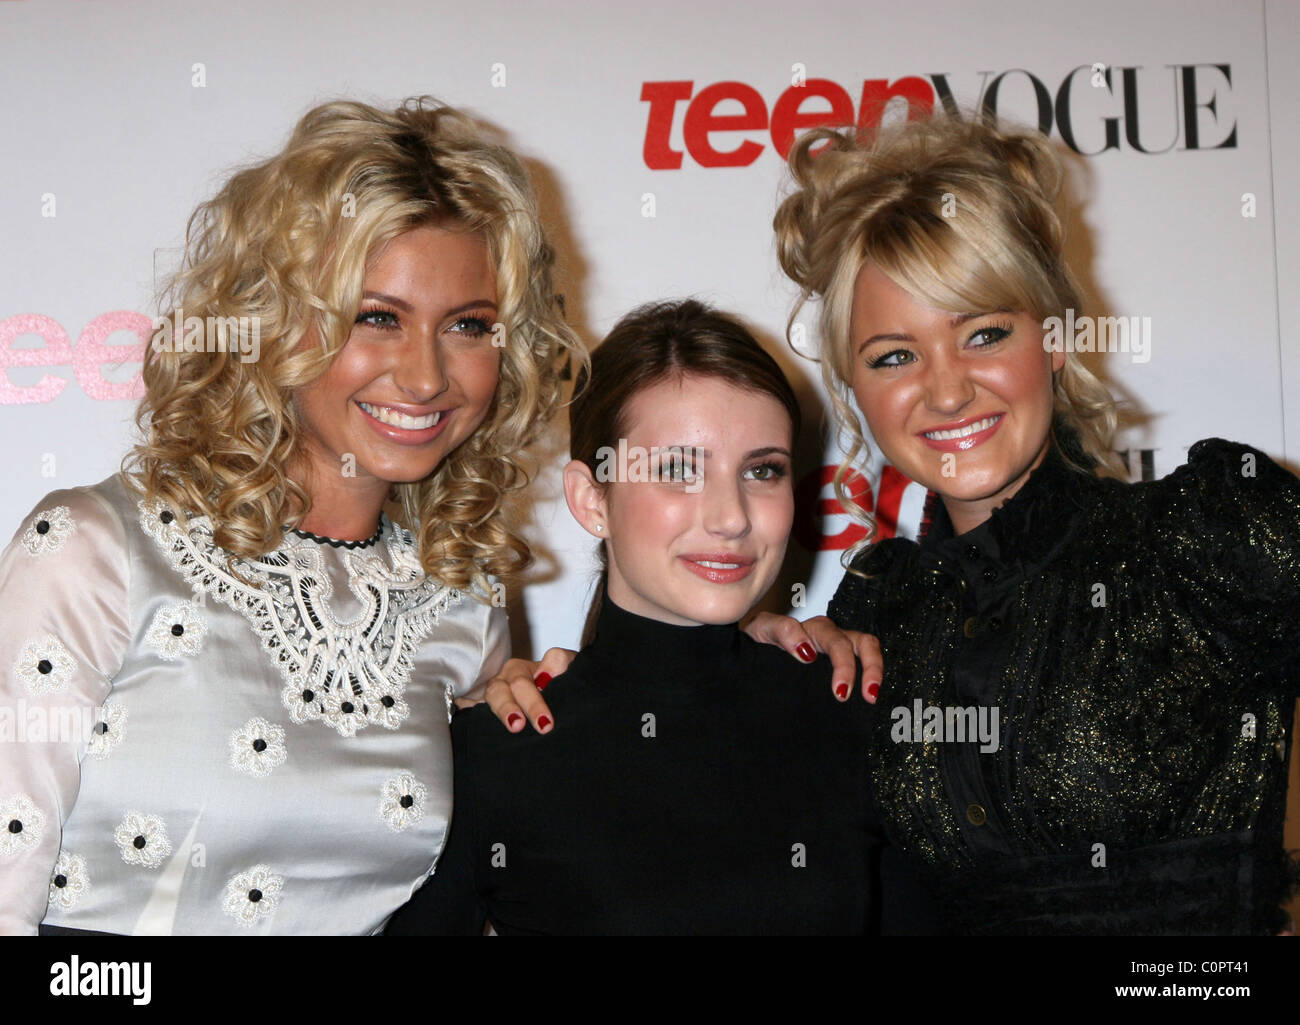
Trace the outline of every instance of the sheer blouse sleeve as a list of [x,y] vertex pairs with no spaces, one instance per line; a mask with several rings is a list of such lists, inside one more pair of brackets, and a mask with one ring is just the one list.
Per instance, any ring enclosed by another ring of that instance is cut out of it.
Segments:
[[130,637],[127,607],[128,567],[124,526],[108,504],[89,488],[53,492],[25,519],[0,559],[0,934],[34,934],[47,909],[53,877],[77,878],[60,859],[61,830],[78,795],[81,760],[96,747],[98,712],[124,659]]
[[1156,509],[1152,531],[1177,578],[1183,605],[1198,620],[1209,644],[1230,643],[1249,647],[1255,669],[1265,669],[1293,659],[1300,644],[1300,620],[1294,613],[1300,605],[1300,480],[1259,450],[1212,438],[1191,447],[1187,464],[1170,475],[1165,505]]

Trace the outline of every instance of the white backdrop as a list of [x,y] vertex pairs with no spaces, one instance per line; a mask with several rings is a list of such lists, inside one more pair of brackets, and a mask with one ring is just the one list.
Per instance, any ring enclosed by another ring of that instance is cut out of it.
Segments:
[[[142,330],[147,333],[156,271],[172,266],[189,212],[235,166],[278,150],[295,120],[316,101],[346,95],[386,104],[427,92],[498,125],[531,163],[563,256],[563,289],[572,322],[592,342],[633,304],[693,293],[741,314],[773,347],[803,389],[814,426],[821,415],[815,368],[780,341],[793,293],[775,266],[770,225],[784,170],[767,125],[842,102],[856,115],[866,82],[909,80],[918,96],[950,93],[965,106],[995,97],[999,112],[1036,121],[1043,89],[1054,140],[1065,130],[1086,156],[1065,152],[1080,216],[1070,227],[1075,267],[1103,313],[1151,318],[1151,358],[1144,364],[1113,354],[1101,365],[1106,378],[1142,417],[1122,438],[1158,476],[1176,467],[1193,440],[1214,435],[1250,442],[1281,459],[1300,450],[1300,298],[1278,289],[1300,272],[1300,221],[1293,198],[1300,155],[1293,105],[1300,94],[1300,12],[1285,0],[1060,4],[1020,2],[821,0],[799,14],[790,3],[665,0],[657,4],[507,3],[339,2],[109,3],[0,2],[0,239],[0,425],[4,439],[0,517],[9,532],[47,490],[100,480],[116,467],[129,442]],[[538,482],[533,534],[552,567],[511,602],[518,648],[575,643],[591,579],[591,540],[571,523],[550,473]],[[777,604],[806,582],[808,611],[822,611],[838,580],[843,516],[818,517],[817,467],[837,462],[829,446],[810,436],[804,445],[811,481]],[[670,121],[650,125],[651,95],[700,96],[675,103]],[[914,485],[903,495],[899,529],[913,531],[922,497]],[[745,166],[709,166],[708,148],[730,152],[745,144]],[[831,100],[783,96],[800,75]],[[708,116],[739,115],[740,130],[706,132]]]

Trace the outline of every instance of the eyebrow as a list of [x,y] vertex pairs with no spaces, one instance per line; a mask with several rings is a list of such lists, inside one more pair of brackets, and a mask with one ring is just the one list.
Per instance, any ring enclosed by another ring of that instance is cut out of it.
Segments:
[[[767,446],[747,452],[743,458],[745,460],[773,455],[783,455],[793,461],[793,458],[789,450],[778,446]],[[656,447],[659,453],[672,452],[698,452],[705,458],[712,458],[713,454],[712,450],[692,445],[660,445]]]
[[[882,333],[871,336],[860,343],[857,350],[859,353],[868,346],[875,343],[884,341],[889,342],[897,341],[908,342],[916,342],[915,337],[907,333]],[[1008,313],[1012,311],[1001,309],[979,313],[967,313],[955,314],[948,319],[947,326],[951,329],[955,329],[972,320],[1001,313]]]
[[[362,298],[380,301],[391,305],[404,312],[410,313],[414,310],[410,303],[395,296],[386,293],[371,291],[364,291]],[[486,299],[478,299],[454,308],[447,312],[446,316],[456,315],[475,308],[489,307],[496,311],[498,305],[493,301]]]

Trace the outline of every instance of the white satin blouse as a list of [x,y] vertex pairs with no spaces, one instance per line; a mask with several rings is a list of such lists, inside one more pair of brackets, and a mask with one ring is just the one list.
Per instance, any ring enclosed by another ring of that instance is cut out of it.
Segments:
[[233,559],[214,544],[206,517],[182,523],[169,511],[140,503],[117,475],[96,486],[54,492],[24,521],[0,564],[0,933],[36,933],[39,923],[123,934],[364,934],[377,932],[433,871],[450,818],[452,761],[448,723],[451,700],[480,689],[509,656],[505,611],[440,584],[421,571],[412,534],[385,518],[376,539],[345,547],[288,533],[278,551],[258,560]]

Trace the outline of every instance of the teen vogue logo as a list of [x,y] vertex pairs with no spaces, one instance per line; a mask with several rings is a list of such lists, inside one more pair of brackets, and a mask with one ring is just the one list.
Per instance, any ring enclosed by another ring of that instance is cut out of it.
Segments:
[[[1038,130],[1046,134],[1055,133],[1067,147],[1086,157],[1121,148],[1147,154],[1237,147],[1237,122],[1228,110],[1232,84],[1230,64],[1198,63],[1158,67],[1079,65],[1058,80],[1023,68],[977,72],[974,108],[994,116],[1009,101],[1034,105]],[[644,81],[639,99],[647,104],[643,162],[653,170],[679,170],[686,156],[702,167],[740,167],[752,164],[769,147],[785,160],[797,131],[828,124],[855,125],[867,133],[878,126],[890,101],[906,103],[911,117],[929,114],[938,101],[949,114],[959,112],[949,73],[863,81],[859,90],[822,78],[806,78],[801,64],[792,65],[792,83],[770,105],[755,87],[738,81],[715,82],[697,90],[694,80]],[[671,137],[679,125],[685,151],[674,148]]]

